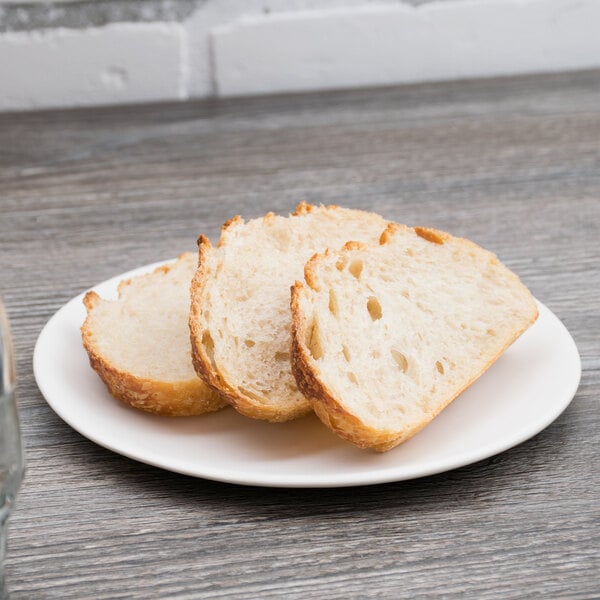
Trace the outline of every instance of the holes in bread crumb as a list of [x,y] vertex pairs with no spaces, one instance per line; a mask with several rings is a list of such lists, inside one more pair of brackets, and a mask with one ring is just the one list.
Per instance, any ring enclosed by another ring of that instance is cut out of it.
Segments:
[[244,343],[249,348],[253,347],[255,344],[254,340],[248,339],[246,339]]
[[402,296],[407,299],[410,299],[410,294],[408,290],[403,290],[401,293]]
[[367,301],[367,309],[371,318],[373,321],[378,320],[382,318],[382,309],[380,304],[378,300],[375,296],[370,296]]
[[289,361],[291,355],[287,352],[281,352],[279,351],[275,353],[275,359],[276,361],[285,362]]
[[342,271],[345,267],[347,262],[347,256],[343,256],[338,259],[336,263],[336,267],[338,271]]
[[418,301],[415,304],[418,309],[427,314],[433,314],[433,311],[429,307]]
[[350,354],[348,349],[344,344],[342,347],[342,352],[346,362],[350,362]]
[[318,326],[316,321],[313,321],[312,325],[309,329],[308,334],[306,340],[306,345],[313,358],[316,360],[322,359],[324,352],[320,339],[320,336]]
[[391,353],[392,357],[398,366],[400,370],[404,373],[406,373],[408,369],[408,360],[406,356],[401,352],[397,350],[392,348]]
[[359,279],[363,269],[363,261],[359,259],[354,259],[351,263],[348,270],[356,279]]
[[204,347],[205,352],[214,370],[216,370],[215,366],[214,349],[214,342],[211,335],[208,331],[204,331],[202,337],[202,344]]
[[444,372],[444,367],[441,361],[436,361],[435,365],[438,372],[443,375],[445,371]]
[[337,316],[338,312],[338,302],[337,297],[333,289],[329,289],[329,304],[328,306],[330,311],[332,315]]
[[357,385],[358,385],[358,380],[356,376],[353,372],[347,372],[348,379],[353,383]]
[[486,333],[487,335],[492,337],[496,336],[496,331],[490,328],[486,330]]

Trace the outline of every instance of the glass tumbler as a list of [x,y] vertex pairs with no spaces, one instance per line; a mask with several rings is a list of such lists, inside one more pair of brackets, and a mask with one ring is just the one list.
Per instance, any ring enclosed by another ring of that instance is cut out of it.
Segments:
[[24,468],[24,459],[17,408],[14,395],[15,374],[11,339],[8,320],[0,298],[0,598],[5,599],[7,595],[4,572],[4,562],[6,551],[7,522],[13,502],[22,480]]

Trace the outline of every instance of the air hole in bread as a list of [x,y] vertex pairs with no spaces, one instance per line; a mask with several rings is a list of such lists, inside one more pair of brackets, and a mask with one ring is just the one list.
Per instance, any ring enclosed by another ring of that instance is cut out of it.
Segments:
[[359,259],[354,259],[351,263],[348,270],[356,279],[359,279],[363,269],[363,261]]
[[436,361],[435,365],[438,372],[443,375],[444,373],[444,368],[443,364],[439,361]]
[[408,248],[405,250],[405,254],[408,256],[413,257],[414,255],[414,250],[413,252],[412,248]]
[[409,299],[410,299],[410,294],[408,290],[403,290],[402,293],[401,293],[404,298]]
[[314,359],[318,360],[322,358],[324,354],[323,348],[320,341],[319,331],[318,326],[316,321],[313,321],[312,325],[309,329],[309,332],[306,341],[306,345]]
[[380,304],[378,300],[375,296],[369,296],[367,303],[367,309],[371,318],[373,321],[378,320],[382,318],[382,309]]
[[338,271],[342,271],[345,267],[347,262],[347,256],[343,256],[338,259],[336,263],[336,267]]
[[350,354],[348,349],[344,344],[342,347],[342,352],[344,357],[347,362],[350,362]]
[[408,369],[408,360],[406,356],[401,352],[395,349],[391,349],[391,353],[392,357],[402,372],[406,373]]
[[202,344],[204,347],[205,352],[214,370],[216,371],[216,365],[214,357],[214,342],[209,332],[204,330],[202,337]]
[[333,289],[329,289],[329,311],[330,311],[332,315],[337,316],[338,312],[338,304],[337,297]]
[[358,381],[356,375],[352,372],[348,372],[347,375],[349,380],[353,383],[357,385],[358,385]]
[[496,335],[496,334],[495,330],[491,329],[487,329],[486,333],[488,334],[486,335],[492,336],[492,337]]
[[276,352],[275,355],[275,360],[281,362],[285,361],[289,361],[291,355],[287,352]]
[[432,314],[433,314],[433,311],[431,309],[420,302],[417,301],[416,304],[417,308],[423,312],[425,313]]
[[248,339],[246,339],[244,343],[245,343],[246,346],[250,348],[254,346],[255,344],[254,340]]
[[434,231],[429,229],[419,227],[415,227],[415,233],[420,237],[432,243],[441,245],[445,242],[442,237]]

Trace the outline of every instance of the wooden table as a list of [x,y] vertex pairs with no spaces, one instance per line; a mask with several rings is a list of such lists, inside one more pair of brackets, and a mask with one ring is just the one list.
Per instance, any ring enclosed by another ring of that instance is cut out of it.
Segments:
[[[600,72],[269,98],[0,116],[0,288],[13,324],[19,378],[18,396],[29,468],[11,524],[7,573],[13,599],[188,598],[590,598],[600,596],[598,473],[600,360]],[[31,366],[33,346],[44,323],[67,300],[96,283],[126,270],[194,249],[200,231],[216,238],[221,223],[237,212],[249,218],[272,210],[286,214],[301,200],[363,207],[408,224],[429,224],[472,239],[496,252],[571,330],[582,356],[583,378],[574,401],[559,419],[536,437],[505,453],[465,468],[418,480],[351,489],[294,490],[242,487],[181,476],[123,458],[84,439],[54,415],[36,387]]]

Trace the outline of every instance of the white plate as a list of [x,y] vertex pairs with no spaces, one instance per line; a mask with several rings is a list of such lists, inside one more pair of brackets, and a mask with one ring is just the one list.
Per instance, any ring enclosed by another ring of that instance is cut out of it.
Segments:
[[[557,317],[541,303],[539,319],[484,375],[416,436],[388,453],[380,454],[360,450],[334,436],[313,416],[283,424],[271,424],[244,418],[231,409],[198,417],[176,418],[159,417],[134,410],[113,399],[89,364],[81,341],[79,329],[85,317],[81,294],[69,302],[52,317],[39,336],[34,353],[34,372],[39,388],[49,404],[64,421],[93,442],[130,458],[176,472],[209,479],[248,485],[291,487],[333,487],[372,484],[410,479],[442,472],[478,461],[503,451],[535,435],[555,420],[568,405],[577,390],[581,372],[580,358],[573,339]],[[158,265],[149,265],[104,282],[93,289],[105,297],[115,297],[117,283],[122,279],[149,271]]]

